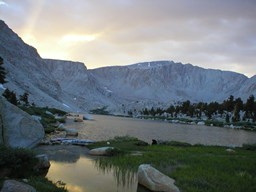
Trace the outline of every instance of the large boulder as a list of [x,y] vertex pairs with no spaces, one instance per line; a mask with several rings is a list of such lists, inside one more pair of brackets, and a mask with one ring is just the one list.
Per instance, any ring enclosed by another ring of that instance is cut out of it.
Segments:
[[31,148],[38,144],[43,138],[45,134],[44,129],[40,122],[36,120],[31,116],[14,105],[10,103],[4,98],[0,95],[0,127],[1,143],[12,147]]
[[3,186],[0,192],[36,192],[36,189],[33,187],[27,184],[13,180],[5,180],[3,184]]
[[90,155],[103,156],[108,156],[109,154],[109,150],[114,149],[113,147],[100,147],[102,148],[97,148],[93,149],[88,152]]
[[179,192],[179,189],[174,184],[175,180],[170,178],[148,164],[143,164],[139,166],[138,173],[138,183],[144,186],[150,190],[153,191],[172,192]]

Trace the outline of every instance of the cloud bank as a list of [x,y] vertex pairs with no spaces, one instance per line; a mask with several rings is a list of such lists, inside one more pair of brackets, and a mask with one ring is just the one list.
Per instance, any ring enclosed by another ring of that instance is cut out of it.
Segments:
[[65,0],[15,0],[9,1],[0,0],[0,17],[29,44],[37,48],[42,57],[64,59],[82,61],[89,68],[113,65],[125,65],[139,62],[157,60],[173,60],[177,62],[190,63],[206,68],[211,68],[234,71],[251,76],[256,75],[256,0],[213,0],[140,0],[75,0],[71,1]]

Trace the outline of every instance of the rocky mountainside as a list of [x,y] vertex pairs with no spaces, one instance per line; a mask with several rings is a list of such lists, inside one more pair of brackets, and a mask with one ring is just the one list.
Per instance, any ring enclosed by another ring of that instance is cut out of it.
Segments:
[[233,72],[209,69],[206,69],[188,64],[175,63],[172,61],[156,61],[154,62],[139,63],[134,65],[119,67],[118,66],[112,67],[107,67],[90,70],[94,77],[107,89],[123,98],[130,100],[134,100],[135,97],[139,100],[155,100],[161,102],[170,102],[186,100],[190,100],[194,102],[198,102],[202,101],[206,102],[215,101],[222,101],[227,98],[232,94],[236,97],[241,97],[246,100],[250,94],[255,93],[256,77],[249,78],[241,74]]
[[0,55],[4,60],[4,66],[8,72],[7,77],[8,83],[4,85],[18,94],[28,92],[30,101],[40,106],[44,106],[55,107],[69,111],[86,111],[100,107],[107,106],[109,111],[121,113],[126,112],[132,108],[141,109],[145,107],[151,108],[152,106],[165,107],[172,103],[182,101],[189,99],[193,102],[199,102],[222,101],[232,95],[246,99],[252,94],[256,95],[256,76],[249,78],[241,74],[226,71],[206,69],[187,64],[176,63],[172,61],[159,61],[142,63],[126,66],[114,66],[88,70],[83,63],[77,62],[46,59],[42,59],[34,48],[26,44],[2,21],[0,21]]

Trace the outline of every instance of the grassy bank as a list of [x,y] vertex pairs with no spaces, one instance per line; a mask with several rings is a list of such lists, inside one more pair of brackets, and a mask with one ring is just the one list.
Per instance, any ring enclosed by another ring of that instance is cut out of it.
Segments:
[[[126,137],[120,137],[109,141],[111,143],[107,146],[112,146],[117,148],[123,153],[119,153],[111,157],[104,158],[100,158],[97,163],[103,169],[114,168],[116,172],[116,175],[122,176],[127,175],[127,171],[131,173],[136,173],[139,165],[145,163],[150,164],[172,178],[176,179],[176,185],[184,192],[244,192],[256,192],[256,145],[247,145],[242,148],[234,148],[235,152],[226,152],[227,147],[194,145],[194,146],[188,144],[176,142],[170,142],[163,145],[150,145],[146,146],[137,139]],[[90,146],[90,148],[106,146],[106,142],[100,142]],[[130,155],[135,151],[141,155]],[[120,180],[124,180],[124,178],[119,178]]]
[[35,171],[34,168],[37,163],[38,163],[38,159],[36,158],[34,153],[30,150],[19,148],[15,148],[7,147],[3,145],[0,145],[0,190],[2,187],[3,182],[6,178],[10,179],[14,179],[18,181],[22,181],[22,179],[27,179],[29,184],[34,187],[36,188],[37,192],[44,192],[48,191],[55,192],[66,192],[67,190],[63,187],[57,187],[57,185],[46,178],[45,177],[42,172]]

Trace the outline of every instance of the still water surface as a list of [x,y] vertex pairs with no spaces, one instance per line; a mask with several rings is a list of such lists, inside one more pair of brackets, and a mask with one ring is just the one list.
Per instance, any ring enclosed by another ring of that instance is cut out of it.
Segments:
[[[92,115],[95,121],[87,121],[74,123],[72,118],[67,120],[65,127],[77,129],[79,133],[79,138],[95,140],[104,140],[112,138],[116,136],[128,135],[136,137],[147,142],[151,143],[152,139],[173,140],[187,142],[193,144],[197,143],[213,145],[236,145],[240,146],[244,143],[256,143],[256,133],[242,130],[237,130],[225,128],[192,125],[176,124],[172,124],[160,121],[145,120],[108,116],[96,115]],[[60,146],[40,146],[34,150],[38,153],[43,153],[48,154],[51,162],[51,166],[46,176],[51,180],[56,182],[60,180],[66,183],[67,188],[71,192],[93,192],[97,191],[101,192],[137,192],[141,190],[137,188],[137,181],[136,174],[129,185],[123,186],[118,180],[117,174],[114,169],[110,169],[107,171],[99,167],[95,162],[95,157],[88,156],[88,150],[86,147],[58,145]]]
[[244,143],[256,143],[256,132],[253,132],[228,128],[213,127],[207,126],[197,125],[175,124],[168,123],[163,121],[145,120],[119,117],[98,115],[92,115],[95,121],[84,121],[79,123],[75,123],[70,118],[65,126],[69,128],[73,128],[78,130],[79,134],[79,138],[95,140],[97,141],[110,139],[116,136],[121,136],[128,135],[136,137],[149,143],[151,143],[152,139],[171,140],[180,141],[195,144],[197,143],[211,145],[235,145],[240,146]]

